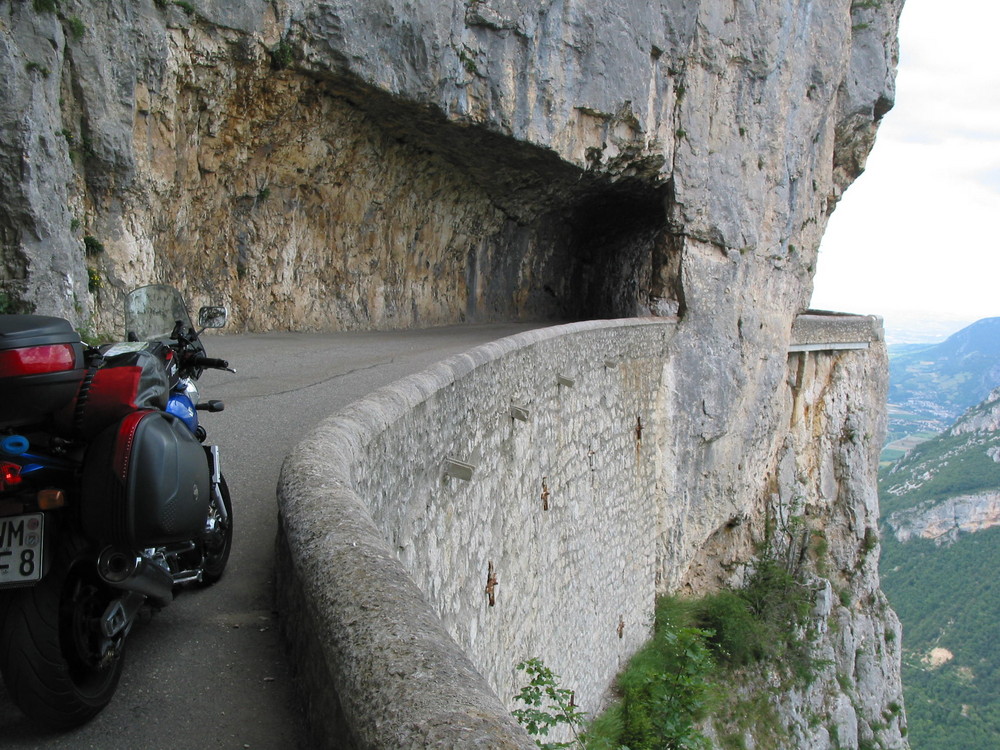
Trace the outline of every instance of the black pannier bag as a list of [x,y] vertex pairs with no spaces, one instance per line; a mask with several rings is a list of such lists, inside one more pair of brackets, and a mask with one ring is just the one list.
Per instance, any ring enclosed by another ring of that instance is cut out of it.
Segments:
[[137,550],[196,538],[204,530],[210,497],[210,475],[207,455],[203,447],[179,419],[160,411],[142,410],[130,414],[116,424],[103,430],[91,443],[84,466],[81,520],[85,533],[92,538],[124,550]]
[[83,346],[79,335],[68,321],[56,317],[32,315],[0,315],[0,428],[10,428],[41,423],[51,414],[69,404],[77,392],[85,372]]

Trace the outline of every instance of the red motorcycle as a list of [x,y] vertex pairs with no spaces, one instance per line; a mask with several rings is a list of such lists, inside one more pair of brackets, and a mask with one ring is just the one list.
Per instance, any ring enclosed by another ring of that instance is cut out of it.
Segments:
[[142,607],[164,607],[182,584],[211,584],[222,578],[230,553],[233,529],[231,498],[220,468],[218,447],[205,444],[206,433],[198,419],[198,411],[222,411],[222,401],[200,402],[196,381],[206,368],[229,369],[226,361],[207,357],[199,336],[205,329],[226,325],[226,308],[205,306],[199,313],[199,330],[193,326],[181,295],[173,287],[156,285],[137,289],[126,298],[126,342],[88,349],[67,320],[33,315],[0,315],[0,670],[13,701],[30,717],[49,726],[70,727],[84,723],[104,708],[114,695],[121,674],[125,641]]

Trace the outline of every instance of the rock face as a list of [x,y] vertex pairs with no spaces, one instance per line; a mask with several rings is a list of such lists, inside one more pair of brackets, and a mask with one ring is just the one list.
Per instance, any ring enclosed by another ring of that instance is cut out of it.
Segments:
[[889,515],[886,521],[898,541],[905,542],[915,537],[933,540],[937,544],[953,543],[960,534],[985,530],[1000,525],[1000,493],[994,492],[956,497],[926,508],[922,507],[909,511],[898,511]]
[[[903,1],[660,0],[656,2],[351,0],[199,0],[188,6],[160,0],[95,3],[64,0],[55,14],[25,2],[0,3],[0,227],[4,307],[65,315],[97,332],[119,329],[123,290],[153,281],[177,284],[195,307],[210,301],[229,305],[237,329],[408,327],[471,320],[677,315],[658,404],[675,424],[660,439],[660,486],[671,501],[662,508],[657,541],[658,590],[700,590],[723,582],[711,555],[735,524],[764,517],[763,501],[820,466],[777,472],[793,434],[785,392],[792,319],[808,304],[819,239],[842,190],[861,172],[880,119],[892,104],[898,15]],[[849,476],[842,467],[826,475],[856,489],[822,496],[830,512],[851,520],[844,555],[872,514],[874,476]],[[851,586],[867,593],[846,617],[862,632],[883,610],[872,563],[853,569]],[[875,409],[883,393],[858,374],[852,385]],[[748,536],[727,555],[753,554]]]
[[190,14],[172,2],[62,3],[58,15],[16,2],[0,7],[0,54],[6,111],[0,171],[5,199],[0,209],[7,304],[68,315],[99,330],[112,328],[122,290],[154,279],[179,283],[197,303],[209,298],[228,303],[244,328],[405,326],[510,316],[586,317],[713,306],[726,295],[729,310],[752,306],[783,331],[791,313],[805,306],[818,239],[840,192],[861,169],[879,119],[891,104],[897,2],[804,4],[677,1],[627,4],[495,1],[490,3],[199,2]]
[[806,576],[812,578],[817,595],[813,612],[816,643],[813,653],[820,660],[815,677],[805,689],[792,690],[780,699],[782,715],[797,718],[789,724],[794,747],[813,748],[869,746],[904,747],[906,734],[900,675],[900,624],[879,586],[878,497],[870,478],[876,473],[886,422],[883,399],[857,387],[866,382],[884,395],[887,389],[885,348],[877,345],[863,353],[806,352],[790,355],[789,430],[780,457],[769,504],[775,541],[787,560],[797,560]]

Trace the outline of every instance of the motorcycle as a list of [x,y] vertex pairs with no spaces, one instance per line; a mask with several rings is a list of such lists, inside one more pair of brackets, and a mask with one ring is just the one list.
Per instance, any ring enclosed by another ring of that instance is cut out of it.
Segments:
[[225,407],[220,400],[201,402],[196,382],[207,367],[232,371],[225,360],[207,357],[199,334],[226,325],[225,307],[202,307],[196,330],[180,293],[171,286],[155,285],[136,289],[125,298],[126,341],[97,348],[84,346],[68,320],[37,315],[0,315],[0,669],[11,698],[26,715],[51,727],[70,728],[90,720],[111,701],[121,676],[126,639],[142,608],[157,609],[169,603],[180,586],[213,584],[222,577],[232,548],[233,520],[230,494],[220,468],[218,446],[205,444],[206,432],[199,422],[198,411],[219,412]]

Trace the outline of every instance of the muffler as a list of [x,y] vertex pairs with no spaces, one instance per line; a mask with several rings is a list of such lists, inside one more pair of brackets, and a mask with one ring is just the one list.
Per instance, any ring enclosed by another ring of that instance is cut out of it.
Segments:
[[170,573],[162,567],[146,558],[132,553],[127,553],[112,547],[107,547],[98,555],[97,566],[98,574],[105,583],[117,589],[139,593],[153,600],[156,604],[163,606],[172,601],[174,581]]

